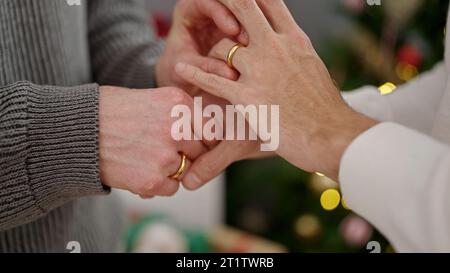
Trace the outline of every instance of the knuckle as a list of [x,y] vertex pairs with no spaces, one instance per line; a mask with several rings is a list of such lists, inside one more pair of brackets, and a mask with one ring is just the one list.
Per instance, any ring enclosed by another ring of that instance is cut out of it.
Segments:
[[312,43],[310,39],[306,34],[297,32],[297,33],[293,39],[294,39],[294,44],[299,45],[300,45],[301,48],[308,48],[312,46]]
[[284,51],[285,49],[283,44],[282,41],[272,34],[267,34],[266,39],[267,43],[270,47],[272,52],[273,52],[276,54],[284,53]]
[[237,10],[239,10],[244,13],[247,11],[248,11],[253,8],[252,1],[254,0],[233,0],[235,1],[231,1],[233,7]]
[[199,66],[200,66],[201,69],[207,72],[210,72],[211,68],[213,64],[211,59],[204,59],[206,60],[202,60]]
[[205,77],[205,82],[209,85],[207,86],[213,87],[218,86],[220,84],[218,78],[218,77],[211,75],[209,75]]
[[199,82],[201,83],[205,81],[204,76],[200,71],[201,70],[197,69],[192,73],[192,80],[195,82]]
[[155,191],[164,183],[164,179],[162,177],[156,176],[158,177],[153,177],[143,188],[142,194],[146,196],[151,196],[155,195]]
[[164,168],[172,166],[179,164],[179,157],[176,153],[170,152],[161,152],[159,156],[160,162],[161,167]]
[[142,196],[152,195],[154,190],[154,184],[148,179],[145,183],[141,185],[136,193]]
[[167,93],[167,97],[168,95],[171,100],[171,102],[175,105],[179,105],[183,104],[188,106],[191,100],[190,96],[184,91],[181,89],[173,87],[169,88],[168,88]]

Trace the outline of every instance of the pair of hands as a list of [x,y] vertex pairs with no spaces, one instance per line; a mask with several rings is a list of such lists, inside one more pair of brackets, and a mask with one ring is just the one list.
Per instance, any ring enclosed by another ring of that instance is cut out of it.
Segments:
[[[333,179],[338,179],[340,160],[346,148],[360,134],[377,123],[354,111],[345,103],[326,69],[305,33],[299,28],[282,0],[180,0],[175,10],[173,28],[167,42],[167,46],[156,68],[159,86],[179,86],[150,91],[123,90],[119,93],[107,88],[101,92],[100,105],[100,165],[102,181],[109,186],[128,190],[146,198],[156,195],[167,196],[175,194],[179,187],[179,183],[167,178],[178,169],[180,162],[179,151],[183,151],[193,162],[188,162],[190,169],[182,179],[185,187],[192,190],[198,188],[221,172],[232,162],[246,158],[260,156],[258,142],[242,141],[225,141],[218,143],[204,143],[200,141],[174,141],[170,134],[170,128],[174,121],[170,116],[172,106],[181,104],[193,106],[192,96],[202,95],[207,102],[222,105],[229,103],[246,105],[280,105],[280,145],[277,153],[298,167],[307,171],[323,173]],[[237,41],[247,46],[238,50],[234,58],[234,65],[239,74],[224,63],[229,50],[235,45]],[[129,105],[124,108],[117,105]]]
[[[218,0],[234,14],[248,35],[247,47],[239,49],[233,59],[234,66],[241,74],[237,82],[188,63],[179,63],[176,68],[177,73],[186,81],[218,97],[223,98],[235,105],[280,105],[280,145],[277,153],[294,165],[304,170],[312,172],[320,172],[337,181],[338,179],[341,159],[346,149],[357,136],[377,124],[377,122],[353,110],[346,104],[331,78],[327,69],[314,49],[308,37],[298,26],[282,0]],[[213,49],[212,56],[225,61],[228,51],[237,43],[225,37]]]
[[221,60],[208,56],[215,44],[225,37],[235,38],[246,44],[248,38],[241,30],[240,24],[226,6],[215,0],[180,0],[175,7],[173,26],[166,43],[166,47],[156,67],[157,85],[166,87],[149,90],[133,90],[124,88],[104,86],[100,88],[99,131],[100,159],[100,172],[102,183],[112,188],[127,190],[144,198],[150,198],[154,196],[170,196],[176,193],[180,186],[179,182],[169,178],[179,168],[181,159],[179,152],[186,154],[188,158],[187,167],[190,171],[181,178],[186,189],[195,190],[219,174],[231,163],[258,154],[259,143],[255,141],[227,141],[219,143],[196,141],[174,141],[171,135],[171,127],[175,120],[171,116],[171,110],[176,105],[185,105],[193,107],[193,96],[202,96],[205,104],[213,104],[224,106],[229,102],[203,92],[175,73],[175,67],[178,62],[184,62],[233,81],[238,79],[238,73]]

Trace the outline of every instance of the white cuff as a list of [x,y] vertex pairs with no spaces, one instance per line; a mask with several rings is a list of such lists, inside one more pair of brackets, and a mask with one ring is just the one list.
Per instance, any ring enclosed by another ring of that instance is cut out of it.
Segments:
[[341,160],[340,179],[344,199],[352,210],[364,217],[377,227],[394,245],[400,251],[438,250],[443,248],[442,242],[432,242],[432,235],[424,234],[428,221],[437,225],[443,220],[429,214],[436,201],[442,190],[448,190],[448,181],[438,181],[431,183],[436,176],[437,167],[448,154],[448,147],[423,134],[394,123],[381,123],[362,134],[348,147]]

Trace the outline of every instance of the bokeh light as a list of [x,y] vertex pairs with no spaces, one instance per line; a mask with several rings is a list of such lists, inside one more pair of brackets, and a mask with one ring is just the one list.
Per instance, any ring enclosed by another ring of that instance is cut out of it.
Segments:
[[331,211],[335,209],[339,206],[341,200],[341,196],[339,192],[337,190],[333,189],[329,189],[329,190],[324,191],[321,196],[320,201],[323,208],[324,209],[328,211]]
[[396,85],[390,82],[387,82],[378,88],[382,96],[383,95],[387,95],[393,93],[397,87],[396,86]]

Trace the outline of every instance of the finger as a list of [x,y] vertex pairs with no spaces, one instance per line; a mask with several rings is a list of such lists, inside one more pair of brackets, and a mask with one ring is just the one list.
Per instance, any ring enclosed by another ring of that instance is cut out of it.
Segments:
[[154,189],[154,195],[159,196],[164,196],[169,197],[167,196],[172,196],[177,193],[180,187],[180,182],[176,180],[168,178],[167,178],[163,180],[158,187]]
[[[234,81],[239,78],[239,73],[234,69],[228,66],[227,64],[220,60],[217,60],[217,58],[211,57],[198,56],[194,56],[182,61],[189,64],[200,68],[204,70],[205,72],[215,74],[220,76]],[[202,90],[197,87],[189,89],[189,94],[194,97],[198,95]]]
[[[210,53],[210,56],[227,62],[229,51],[237,44],[230,39],[226,38],[216,44],[212,49]],[[233,57],[233,67],[240,72],[243,73],[244,71],[245,64],[250,62],[248,56],[250,56],[247,48],[241,46],[235,53]]]
[[[187,172],[191,166],[192,165],[192,161],[187,157],[184,163],[184,168],[182,165],[182,157],[180,154],[179,160],[174,161],[164,168],[163,173],[166,174],[165,178],[168,178],[177,181],[181,181],[181,180]],[[179,171],[182,171],[181,175],[177,176],[179,177],[174,178],[174,176],[178,174]],[[158,183],[158,187],[159,189],[159,185]]]
[[237,100],[239,92],[239,88],[240,84],[234,81],[229,80],[219,76],[205,72],[199,68],[183,63],[177,63],[175,70],[178,75],[188,82],[213,95],[227,100],[235,104],[240,104]]
[[248,142],[226,141],[222,141],[219,145],[207,153],[195,160],[183,180],[183,186],[189,190],[195,190],[199,188],[216,177],[226,169],[232,163],[242,159],[253,151],[255,146],[252,144],[256,144],[259,142],[252,143]]
[[279,33],[288,33],[294,29],[298,29],[298,26],[296,22],[283,0],[256,0],[259,6],[266,17],[269,21],[275,31]]
[[249,38],[248,33],[244,30],[246,29],[241,28],[241,32],[240,33],[237,37],[237,41],[243,45],[246,46],[250,45],[249,44]]
[[[170,175],[166,176],[166,179],[161,183],[154,189],[153,189],[155,193],[167,192],[171,192],[169,190],[174,188],[172,184],[172,186],[160,186],[167,183],[167,179],[170,180],[173,182],[174,181],[180,183],[184,177],[185,177],[187,172],[188,172],[192,165],[192,161],[187,158],[186,159],[183,171],[179,177],[174,178],[173,176],[176,175],[182,166],[181,167],[182,162],[180,157],[180,162],[178,162],[178,165],[173,164],[170,168],[171,172]],[[168,187],[169,189],[164,188],[164,187]],[[169,185],[174,183],[168,183]]]
[[228,66],[226,62],[219,60],[217,58],[210,56],[212,57],[202,57],[203,60],[199,66],[201,69],[208,73],[215,74],[222,77],[235,81],[239,78],[239,73],[234,69]]
[[218,146],[202,156],[197,159],[193,164],[182,181],[184,187],[189,190],[195,190],[201,187],[205,184],[210,181],[224,171],[233,161],[234,154],[240,152],[233,149],[229,149],[229,142],[223,140]]
[[274,32],[266,18],[257,4],[254,0],[217,0],[228,8],[236,17],[248,34],[250,39],[260,40],[265,37],[264,35],[269,32]]
[[[202,154],[215,147],[223,137],[223,129],[222,127],[218,127],[222,122],[222,120],[218,120],[217,117],[211,115],[210,117],[202,115],[202,122],[199,127],[195,119],[195,114],[192,119],[192,121],[191,125],[193,129],[192,130],[192,135],[196,136],[198,138],[197,139],[201,140],[203,144],[206,148],[206,150],[204,150],[196,157],[191,159],[195,159],[197,158]],[[213,134],[214,138],[213,139],[205,137],[202,125],[207,123],[211,120],[213,120],[217,127],[215,129],[216,131],[221,130],[222,134],[218,136],[222,137],[221,138],[217,138]],[[201,93],[202,102],[204,102],[205,97],[208,101],[212,100],[207,96],[213,97],[209,94],[205,92]],[[210,105],[210,103],[209,102],[205,104],[204,105]],[[202,104],[201,106],[197,106],[199,107],[203,107],[204,106]],[[197,128],[195,127],[198,126]]]
[[179,151],[186,155],[188,159],[193,160],[194,160],[209,150],[207,148],[202,141],[196,140],[182,140],[177,143],[177,148],[178,146]]
[[230,36],[236,36],[240,31],[240,26],[234,15],[222,4],[220,2],[213,0],[198,0],[194,1],[188,1],[188,5],[190,6],[189,11],[185,17],[189,19],[190,14],[195,22],[196,16],[195,12],[200,12],[204,16],[213,20],[216,25],[221,31]]

